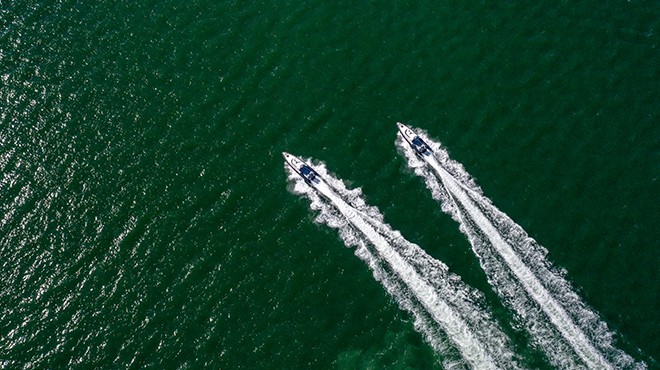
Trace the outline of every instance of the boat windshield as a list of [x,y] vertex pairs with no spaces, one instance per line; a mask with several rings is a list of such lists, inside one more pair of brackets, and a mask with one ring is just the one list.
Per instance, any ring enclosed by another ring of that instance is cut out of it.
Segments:
[[429,146],[417,136],[412,141],[412,142],[416,147],[417,151],[427,156],[432,154]]
[[307,175],[311,173],[313,173],[312,172],[311,168],[305,165],[303,165],[300,171],[302,175]]

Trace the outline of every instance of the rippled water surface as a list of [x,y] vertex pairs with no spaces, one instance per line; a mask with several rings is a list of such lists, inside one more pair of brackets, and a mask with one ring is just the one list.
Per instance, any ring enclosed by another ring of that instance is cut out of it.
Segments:
[[443,362],[415,329],[411,320],[332,230],[316,223],[306,201],[294,195],[283,170],[282,150],[321,160],[352,188],[361,187],[368,204],[379,207],[387,222],[485,296],[485,304],[513,342],[526,368],[551,368],[542,353],[512,320],[514,314],[499,300],[456,223],[441,210],[395,148],[396,121],[408,122],[438,139],[477,181],[485,196],[549,251],[547,258],[561,268],[586,303],[599,314],[615,334],[617,347],[654,368],[660,355],[657,275],[659,263],[660,90],[660,9],[655,1],[493,4],[475,1],[373,3],[360,1],[116,1],[27,0],[0,2],[0,368],[45,368],[420,368],[439,367]]

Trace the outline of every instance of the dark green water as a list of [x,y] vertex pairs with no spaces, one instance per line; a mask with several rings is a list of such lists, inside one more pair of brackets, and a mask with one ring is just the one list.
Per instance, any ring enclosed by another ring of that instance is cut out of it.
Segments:
[[[333,230],[314,224],[306,202],[287,192],[281,151],[323,159],[338,176],[363,189],[369,203],[379,207],[391,225],[485,294],[497,318],[506,324],[513,315],[498,302],[464,236],[429,196],[421,181],[410,173],[394,145],[397,119],[419,127],[440,140],[477,180],[488,197],[542,245],[587,302],[616,333],[619,347],[655,369],[660,352],[657,275],[659,262],[660,90],[660,7],[656,1],[588,1],[577,4],[551,2],[491,4],[477,1],[421,2],[361,2],[99,1],[95,2],[12,0],[0,2],[0,351],[0,368],[429,368],[437,365],[437,357],[351,249],[346,249]],[[540,354],[527,347],[524,333],[512,334],[530,368],[549,368]]]

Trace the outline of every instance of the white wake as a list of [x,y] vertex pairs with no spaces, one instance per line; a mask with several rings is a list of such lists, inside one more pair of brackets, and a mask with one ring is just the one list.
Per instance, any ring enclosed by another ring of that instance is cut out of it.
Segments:
[[634,368],[645,369],[645,364],[636,362],[628,355],[613,346],[613,336],[605,324],[591,308],[586,305],[564,277],[564,273],[553,267],[546,259],[547,251],[526,234],[523,229],[495,207],[460,164],[450,159],[447,152],[437,142],[430,140],[424,132],[414,130],[435,151],[428,163],[418,158],[399,133],[396,143],[417,175],[423,177],[434,198],[440,202],[443,210],[460,224],[460,229],[468,238],[492,286],[505,303],[517,313],[519,321],[529,332],[536,346],[543,350],[552,364],[560,368],[580,368],[585,366],[591,369]]
[[294,184],[293,191],[310,199],[312,209],[319,211],[316,221],[338,229],[341,237],[347,246],[356,246],[356,255],[367,263],[373,272],[374,276],[401,307],[411,313],[415,320],[415,327],[441,356],[445,368],[459,368],[467,366],[478,369],[519,368],[509,341],[488,311],[484,310],[481,295],[462,282],[458,276],[450,273],[445,265],[431,257],[415,244],[409,242],[386,224],[377,208],[366,205],[359,189],[348,190],[342,181],[330,175],[323,164],[313,166],[328,184],[321,183],[316,190],[309,186],[286,165],[289,177]]

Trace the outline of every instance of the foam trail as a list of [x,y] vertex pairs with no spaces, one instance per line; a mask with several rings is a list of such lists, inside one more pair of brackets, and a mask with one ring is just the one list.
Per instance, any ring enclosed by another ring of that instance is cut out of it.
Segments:
[[289,169],[290,179],[295,181],[294,192],[305,195],[312,200],[312,209],[321,211],[316,220],[339,229],[340,235],[347,246],[357,246],[356,254],[368,264],[376,277],[402,308],[410,312],[415,319],[415,327],[444,359],[443,367],[463,366],[461,358],[471,367],[480,369],[519,368],[508,340],[491,316],[479,304],[480,295],[467,287],[458,277],[448,272],[445,265],[427,255],[417,246],[407,241],[382,221],[383,217],[375,207],[370,207],[365,204],[359,189],[347,190],[342,181],[334,178],[327,173],[324,166],[320,165],[314,168],[328,182],[317,186],[318,191],[322,193],[325,199]]
[[387,240],[379,234],[360,216],[347,204],[340,198],[336,196],[331,192],[324,194],[336,205],[340,212],[368,238],[380,255],[412,291],[420,302],[428,311],[433,318],[456,344],[464,357],[477,368],[490,369],[497,369],[496,364],[464,322],[445,301],[440,298],[432,287],[428,284],[415,272],[413,268],[404,261],[401,256],[388,246]]
[[466,209],[468,213],[484,233],[526,290],[541,307],[548,317],[574,349],[580,358],[591,368],[596,369],[611,368],[611,366],[596,349],[582,331],[576,326],[563,308],[549,293],[526,265],[522,261],[507,242],[503,240],[495,228],[471,201],[466,194],[450,176],[433,159],[430,164],[440,175],[442,181],[448,189]]
[[491,284],[504,301],[518,314],[520,320],[530,333],[536,345],[544,351],[553,365],[562,368],[578,368],[584,366],[594,369],[629,368],[645,368],[645,364],[635,363],[631,357],[612,346],[612,335],[605,324],[578,296],[560,271],[552,267],[545,257],[547,251],[541,247],[507,216],[493,206],[463,167],[450,159],[446,151],[419,130],[415,130],[422,139],[433,148],[435,155],[426,162],[417,158],[413,151],[398,134],[397,144],[408,159],[408,163],[416,173],[424,178],[435,199],[441,202],[443,210],[459,222],[461,230],[467,235]]
[[401,281],[397,279],[395,274],[389,272],[383,262],[376,257],[376,252],[371,250],[365,241],[358,239],[355,243],[358,245],[356,249],[355,254],[365,262],[371,268],[374,278],[382,284],[385,289],[395,300],[401,308],[411,313],[414,319],[414,326],[416,330],[422,334],[424,338],[431,346],[435,351],[442,355],[442,362],[443,368],[459,368],[466,369],[465,364],[457,351],[447,344],[450,342],[446,335],[440,328],[436,328],[433,321],[424,310],[422,306],[417,303],[409,293]]
[[[508,339],[504,336],[494,320],[489,315],[486,319],[483,309],[476,305],[477,302],[483,302],[484,296],[476,290],[465,287],[458,276],[449,273],[447,266],[427,254],[418,246],[406,240],[398,231],[392,230],[390,226],[380,220],[381,214],[373,215],[374,211],[370,211],[368,215],[363,214],[363,218],[382,235],[399,255],[421,275],[423,279],[437,291],[450,306],[457,307],[461,315],[471,328],[478,328],[480,341],[487,343],[489,353],[501,352],[493,357],[500,358],[512,357],[505,352],[509,350]],[[452,280],[456,280],[456,285],[450,284]]]

